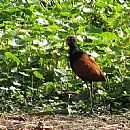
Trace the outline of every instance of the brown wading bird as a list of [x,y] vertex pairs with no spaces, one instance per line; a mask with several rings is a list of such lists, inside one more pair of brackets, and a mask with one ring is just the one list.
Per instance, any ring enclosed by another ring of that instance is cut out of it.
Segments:
[[86,82],[87,81],[91,84],[90,91],[90,98],[91,108],[91,112],[93,112],[92,100],[93,92],[93,81],[97,82],[98,81],[105,81],[106,79],[102,71],[97,63],[92,59],[84,52],[83,52],[80,50],[79,50],[76,39],[72,36],[68,36],[70,37],[67,37],[66,42],[70,49],[69,51],[69,55],[70,65],[72,69],[78,77],[79,77],[84,81]]

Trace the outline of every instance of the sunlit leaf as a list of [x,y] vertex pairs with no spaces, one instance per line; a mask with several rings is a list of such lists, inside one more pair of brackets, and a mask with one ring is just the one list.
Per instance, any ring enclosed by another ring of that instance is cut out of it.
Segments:
[[70,12],[62,12],[60,13],[62,16],[66,16],[69,17],[71,15]]
[[18,66],[21,62],[18,57],[17,57],[13,54],[10,52],[5,52],[6,57],[11,59],[17,63]]
[[21,83],[20,83],[16,81],[14,81],[13,84],[17,86],[21,86]]
[[42,79],[43,79],[43,75],[38,72],[39,71],[35,71],[33,72],[36,77]]
[[115,33],[108,32],[104,32],[100,34],[101,37],[106,40],[113,40],[117,38],[117,37]]
[[24,76],[30,76],[24,72],[18,72]]

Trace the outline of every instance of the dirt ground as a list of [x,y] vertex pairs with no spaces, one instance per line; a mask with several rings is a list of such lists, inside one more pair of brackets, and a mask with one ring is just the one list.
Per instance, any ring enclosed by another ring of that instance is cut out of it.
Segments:
[[43,116],[43,115],[40,116],[24,114],[2,114],[0,118],[0,130],[130,130],[130,118],[127,114],[127,116],[121,115],[111,115],[113,116],[104,115],[96,117],[74,116],[53,115],[47,115]]

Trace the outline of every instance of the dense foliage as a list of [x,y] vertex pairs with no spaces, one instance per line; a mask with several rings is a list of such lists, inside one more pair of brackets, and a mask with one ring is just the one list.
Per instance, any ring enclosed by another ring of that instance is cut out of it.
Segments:
[[130,2],[121,0],[87,0],[83,1],[77,0],[75,2],[70,0],[62,1],[34,1],[24,0],[18,1],[6,0],[2,0],[0,4],[0,60],[0,112],[16,112],[23,111],[27,112],[31,111],[50,110],[61,108],[66,108],[81,111],[89,109],[89,84],[86,86],[84,82],[76,77],[70,68],[68,60],[68,49],[65,44],[65,38],[69,35],[74,35],[78,39],[80,48],[87,52],[87,53],[93,57],[103,70],[107,78],[107,81],[102,83],[94,83],[94,110],[107,110],[111,108],[114,110],[118,109],[122,110],[129,109],[130,103],[130,25]]

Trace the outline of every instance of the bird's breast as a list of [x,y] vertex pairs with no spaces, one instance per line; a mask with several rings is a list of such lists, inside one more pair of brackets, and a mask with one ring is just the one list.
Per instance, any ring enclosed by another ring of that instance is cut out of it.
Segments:
[[81,78],[85,81],[101,81],[105,80],[105,78],[102,71],[96,62],[90,58],[87,54],[83,53],[85,54],[79,55],[81,54],[77,55],[73,55],[73,57],[71,54],[70,60],[70,64],[72,68],[73,71]]

